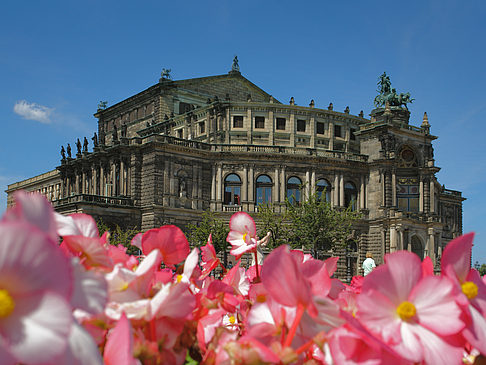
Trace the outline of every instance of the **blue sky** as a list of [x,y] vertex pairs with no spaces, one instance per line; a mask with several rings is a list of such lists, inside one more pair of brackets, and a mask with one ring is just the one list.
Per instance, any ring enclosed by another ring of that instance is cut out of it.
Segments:
[[[317,107],[326,107],[331,101],[337,111],[349,105],[352,115],[363,109],[366,115],[372,110],[378,76],[385,70],[391,77],[392,85],[400,92],[410,92],[415,99],[411,107],[411,124],[420,125],[424,111],[428,113],[432,133],[440,137],[434,144],[436,165],[442,168],[438,175],[439,181],[448,188],[462,191],[467,199],[464,203],[464,232],[477,231],[472,259],[486,262],[486,227],[484,223],[486,198],[481,189],[486,186],[485,122],[486,108],[486,3],[481,1],[411,1],[407,2],[349,1],[334,2],[258,1],[233,2],[229,1],[89,1],[77,2],[65,1],[5,1],[0,13],[0,119],[2,130],[0,148],[0,187],[5,191],[7,184],[50,170],[59,164],[59,145],[74,144],[77,137],[92,136],[97,124],[93,114],[100,99],[111,105],[156,83],[162,68],[171,68],[174,80],[228,73],[234,54],[238,55],[242,74],[281,101],[286,102],[293,96],[297,104],[306,105],[314,98]],[[6,194],[1,193],[0,212],[6,208]]]

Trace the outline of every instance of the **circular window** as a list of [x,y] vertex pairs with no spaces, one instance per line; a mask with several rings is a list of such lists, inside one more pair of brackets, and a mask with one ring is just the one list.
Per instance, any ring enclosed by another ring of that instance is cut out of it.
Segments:
[[402,159],[406,162],[412,162],[414,159],[414,154],[411,150],[407,149],[403,150],[401,155]]

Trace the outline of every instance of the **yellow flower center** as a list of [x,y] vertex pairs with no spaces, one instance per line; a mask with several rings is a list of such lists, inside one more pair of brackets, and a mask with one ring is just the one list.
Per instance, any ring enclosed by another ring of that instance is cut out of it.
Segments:
[[180,274],[178,275],[177,276],[177,283],[180,283],[183,277],[183,276],[184,275]]
[[413,303],[407,302],[409,301],[403,301],[398,307],[396,311],[399,316],[402,320],[407,321],[409,320],[416,315],[416,309]]
[[129,285],[127,284],[129,283],[125,283],[121,288],[120,291],[126,291],[127,290]]
[[1,289],[0,290],[0,318],[4,318],[9,316],[13,311],[15,307],[15,303],[13,299],[10,295],[7,290]]
[[231,324],[235,324],[236,320],[234,316],[233,315],[229,317],[229,321]]
[[243,236],[243,241],[246,242],[247,233],[246,232]]
[[478,293],[478,286],[472,282],[470,281],[466,281],[461,285],[462,291],[467,297],[468,299],[472,299],[476,297]]
[[256,300],[258,303],[262,303],[266,302],[266,298],[265,294],[258,294],[256,298]]

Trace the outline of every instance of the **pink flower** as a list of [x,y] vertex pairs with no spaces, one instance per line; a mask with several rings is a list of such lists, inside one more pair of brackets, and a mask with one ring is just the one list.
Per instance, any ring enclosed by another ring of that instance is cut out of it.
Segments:
[[474,233],[469,233],[453,240],[448,244],[444,250],[441,264],[443,274],[453,281],[459,293],[457,300],[464,310],[467,320],[463,335],[472,346],[476,348],[484,355],[486,355],[486,285],[482,280],[477,270],[470,268],[472,244]]
[[159,249],[161,253],[164,264],[170,267],[172,267],[185,259],[190,251],[189,244],[183,232],[177,227],[173,225],[167,225],[162,227],[150,230],[144,233],[142,237],[142,250],[144,255],[148,255],[153,249]]
[[104,361],[106,365],[134,365],[139,364],[137,360],[133,358],[133,338],[131,325],[125,314],[123,314],[114,329],[109,333],[104,352]]
[[230,220],[230,231],[226,239],[232,246],[230,253],[238,259],[246,252],[255,252],[257,245],[256,228],[254,220],[252,219],[250,215],[244,212],[238,212],[233,214]]
[[415,362],[450,364],[460,363],[462,356],[462,348],[453,343],[452,337],[460,332],[465,324],[460,319],[461,311],[454,300],[454,292],[452,283],[448,279],[434,276],[427,276],[423,277],[420,259],[415,254],[403,251],[384,256],[386,264],[376,269],[365,278],[362,289],[362,293],[358,296],[358,318],[371,332],[378,335],[395,351],[408,360]]
[[68,339],[73,321],[72,310],[70,303],[72,274],[69,262],[50,237],[33,226],[22,223],[8,221],[0,223],[0,364],[25,363],[34,364],[50,362],[63,353],[68,344]]
[[220,261],[216,254],[214,246],[212,244],[212,235],[210,234],[208,238],[208,241],[206,245],[201,247],[202,265],[203,270],[200,279],[203,279],[209,275],[211,271],[215,269],[220,263]]

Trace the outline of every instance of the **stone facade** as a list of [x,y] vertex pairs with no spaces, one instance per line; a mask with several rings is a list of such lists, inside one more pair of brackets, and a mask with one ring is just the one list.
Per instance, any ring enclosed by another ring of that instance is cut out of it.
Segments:
[[460,192],[446,189],[440,185],[435,176],[439,169],[434,163],[432,142],[438,137],[431,135],[426,113],[420,128],[409,124],[409,112],[404,108],[387,106],[373,110],[370,119],[349,114],[349,107],[343,112],[334,111],[331,103],[327,109],[316,108],[312,100],[308,107],[294,105],[293,97],[288,105],[283,104],[233,70],[225,75],[177,81],[161,78],[157,84],[115,105],[97,111],[98,127],[92,152],[82,149],[74,156],[64,156],[56,170],[9,186],[7,192],[10,206],[14,190],[39,191],[47,196],[57,210],[63,214],[81,212],[102,218],[106,223],[139,228],[145,230],[165,224],[176,224],[182,228],[199,220],[202,211],[210,209],[228,220],[233,212],[243,210],[251,214],[257,211],[258,203],[271,202],[277,213],[285,209],[285,198],[295,192],[296,186],[303,184],[302,199],[313,189],[325,189],[327,199],[337,208],[349,206],[361,211],[363,218],[355,224],[352,243],[346,251],[333,253],[344,257],[339,267],[339,276],[348,277],[361,272],[361,264],[367,251],[373,252],[377,264],[382,263],[384,254],[401,249],[413,251],[423,258],[429,255],[437,268],[444,245],[462,232],[462,197]]

